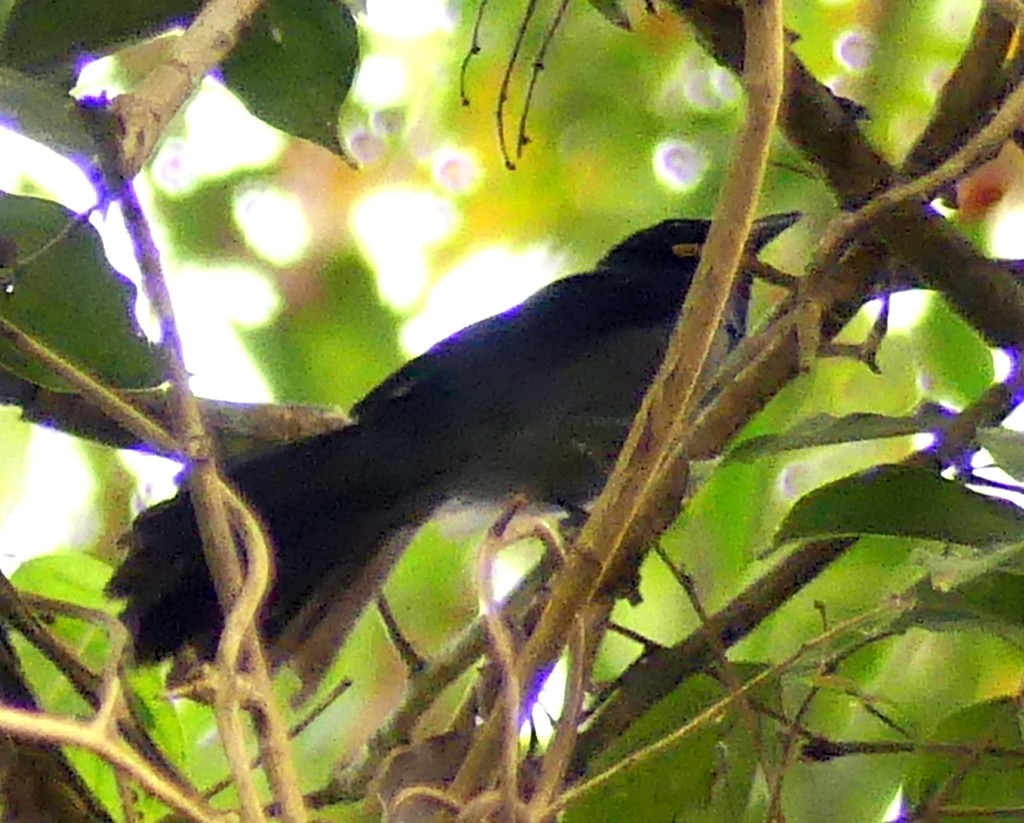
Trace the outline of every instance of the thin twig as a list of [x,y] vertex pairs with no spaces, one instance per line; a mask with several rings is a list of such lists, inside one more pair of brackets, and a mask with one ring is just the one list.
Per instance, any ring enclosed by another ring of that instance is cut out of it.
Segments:
[[519,25],[515,42],[505,68],[499,90],[499,95],[496,110],[496,118],[500,151],[507,170],[515,170],[515,165],[511,159],[506,140],[504,124],[504,113],[505,105],[508,101],[512,74],[518,61],[529,25],[538,4],[538,0],[529,0]]
[[[353,681],[346,678],[341,681],[332,688],[327,695],[302,718],[289,729],[289,737],[293,739],[299,736],[343,694],[352,686]],[[211,799],[232,786],[232,780],[228,777],[209,787],[203,793],[204,798]],[[260,764],[260,757],[251,759],[250,764],[253,769],[258,768]]]
[[[192,467],[188,484],[206,559],[223,612],[230,619],[232,608],[242,592],[244,579],[228,518],[223,483],[218,476],[211,443],[197,402],[189,387],[189,374],[184,363],[183,348],[161,263],[147,219],[131,183],[121,187],[122,210],[142,276],[142,284],[158,318],[172,391],[172,414]],[[289,750],[287,728],[277,707],[265,655],[255,624],[251,620],[241,645],[259,708],[257,715],[263,759],[275,798],[280,803],[282,819],[289,823],[304,823],[307,815],[299,788],[298,774]],[[244,814],[259,821],[263,808],[254,802],[256,795],[248,758],[231,757],[231,767],[244,804]],[[256,540],[246,547],[250,564],[269,563],[269,551],[264,541]],[[240,735],[240,719],[235,718],[221,731],[223,736]],[[244,740],[223,740],[229,752],[244,753]],[[217,714],[219,721],[226,719],[237,707],[229,700]],[[221,682],[234,688],[236,671],[223,671]]]
[[532,70],[520,118],[516,151],[518,160],[522,158],[524,148],[530,141],[526,128],[529,112],[532,104],[533,96],[540,74],[544,70],[546,57],[557,30],[565,16],[569,0],[562,0],[544,37],[543,41],[532,66]]
[[179,443],[158,423],[123,399],[116,393],[51,349],[44,343],[15,324],[5,317],[0,316],[0,339],[6,339],[25,354],[43,364],[56,374],[69,382],[82,397],[99,408],[107,415],[143,441],[152,443],[166,453],[180,455],[182,449]]
[[515,511],[515,500],[507,511],[488,532],[478,552],[477,575],[480,602],[491,643],[492,655],[502,676],[502,710],[505,716],[505,734],[502,757],[503,777],[501,784],[506,810],[512,810],[519,803],[518,784],[518,740],[523,682],[517,679],[516,650],[512,634],[505,622],[500,603],[495,598],[493,571],[498,554],[509,545],[504,533]]
[[414,672],[422,670],[427,663],[403,632],[391,608],[387,598],[383,592],[377,598],[376,605],[389,640],[408,670]]
[[[706,359],[712,337],[723,312],[754,213],[782,91],[784,44],[780,2],[753,2],[748,8],[747,37],[748,120],[722,191],[708,243],[658,377],[649,389],[614,470],[577,542],[579,547],[561,576],[535,632],[519,657],[516,679],[524,683],[559,653],[566,624],[599,589],[602,579],[612,580],[631,552],[648,543],[659,527],[665,527],[675,508],[665,504],[678,490],[675,475],[659,455],[682,452],[677,421],[687,430],[689,411],[693,408],[694,385]],[[496,711],[481,731],[452,786],[459,797],[468,798],[488,781],[504,731],[502,717]]]
[[803,645],[798,651],[747,681],[739,690],[731,691],[720,700],[703,711],[682,727],[660,739],[655,743],[624,758],[603,772],[572,787],[562,794],[554,805],[556,810],[565,808],[599,787],[616,775],[629,770],[642,761],[664,751],[699,729],[705,728],[720,717],[734,704],[765,683],[775,679],[804,660],[809,653],[827,647],[840,638],[869,623],[906,610],[911,606],[907,600],[895,600],[891,602],[842,622]]
[[591,604],[574,624],[568,647],[568,676],[566,688],[566,697],[554,737],[545,755],[541,774],[529,805],[533,819],[542,820],[549,817],[551,806],[562,789],[575,746],[587,688],[592,676],[593,667],[602,634],[601,630],[605,615],[599,604]]
[[80,721],[68,718],[59,718],[33,711],[0,706],[0,730],[17,738],[46,744],[78,747],[95,754],[136,781],[147,791],[178,812],[199,823],[224,823],[228,817],[182,791],[121,740],[113,738],[91,721]]
[[[656,545],[655,552],[683,590],[702,627],[706,628],[710,625],[708,612],[705,608],[692,578],[687,571],[674,563],[662,546]],[[738,701],[738,707],[741,718],[748,728],[755,752],[766,780],[771,784],[773,780],[773,765],[766,756],[763,737],[758,719],[748,698],[744,697]],[[742,686],[742,680],[734,665],[728,658],[725,647],[720,638],[711,631],[711,646],[722,680],[729,692],[739,691]]]
[[203,78],[219,64],[234,48],[251,20],[262,4],[262,0],[208,0],[186,31],[172,43],[170,55],[158,64],[130,93],[121,95],[113,101],[112,112],[119,121],[122,136],[120,141],[122,148],[117,168],[120,177],[129,181],[144,167],[172,118],[197,89]]
[[266,530],[231,487],[218,478],[220,493],[228,504],[231,524],[235,531],[241,535],[241,544],[246,548],[246,576],[241,590],[226,618],[217,653],[218,663],[224,670],[233,672],[237,670],[240,651],[244,636],[254,625],[263,600],[270,586],[272,575],[271,561],[272,557]]
[[483,17],[488,0],[480,0],[473,26],[471,44],[464,57],[460,67],[459,88],[461,105],[465,107],[471,105],[466,90],[466,80],[469,64],[472,58],[481,52],[479,35]]

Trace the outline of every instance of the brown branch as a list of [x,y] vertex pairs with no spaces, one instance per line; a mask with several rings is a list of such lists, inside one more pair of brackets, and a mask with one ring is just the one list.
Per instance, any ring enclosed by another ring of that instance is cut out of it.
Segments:
[[262,4],[262,0],[209,0],[183,34],[174,41],[168,57],[152,70],[136,88],[114,99],[111,109],[119,123],[121,150],[117,170],[121,179],[130,180],[139,172],[151,156],[171,119],[198,88],[204,77],[232,51],[252,18]]
[[8,341],[25,354],[41,363],[71,384],[87,402],[102,412],[104,416],[140,440],[153,443],[155,447],[168,454],[181,454],[181,446],[162,426],[124,400],[121,396],[69,361],[5,317],[0,316],[0,338]]
[[804,644],[798,651],[747,681],[740,689],[729,691],[722,699],[710,706],[680,728],[652,744],[625,757],[604,771],[576,785],[564,792],[554,805],[555,809],[565,808],[605,783],[614,776],[632,768],[644,760],[666,750],[694,732],[706,727],[719,718],[737,702],[744,699],[764,683],[777,678],[804,660],[808,653],[828,647],[842,637],[870,623],[907,610],[912,605],[908,600],[894,600],[877,608],[840,623]]
[[957,66],[944,86],[935,105],[935,115],[918,139],[901,168],[904,177],[912,177],[929,171],[939,165],[950,152],[959,148],[987,123],[987,114],[996,108],[1011,88],[1012,75],[1004,65],[1015,31],[1017,18],[1008,18],[989,3],[979,13],[970,41]]
[[[206,559],[225,618],[230,617],[246,583],[228,519],[223,483],[219,478],[212,445],[195,398],[189,387],[189,374],[184,364],[183,349],[157,249],[148,223],[132,185],[126,182],[119,190],[123,212],[141,274],[144,289],[157,316],[171,385],[172,420],[191,466],[190,491]],[[244,661],[249,671],[258,706],[256,714],[266,773],[286,823],[304,823],[307,817],[299,788],[298,773],[290,755],[287,730],[276,703],[266,658],[255,622],[250,620],[243,642]],[[232,769],[247,819],[260,820],[262,812],[248,764],[241,735],[240,704],[235,687],[236,671],[224,671],[219,682],[228,684],[229,693],[217,713]],[[256,540],[245,544],[250,568],[270,567],[269,551],[264,541]],[[125,167],[125,149],[122,145],[119,166]]]
[[[678,482],[678,469],[687,456],[679,438],[690,436],[689,417],[699,398],[694,388],[726,303],[754,213],[775,117],[781,97],[783,32],[779,2],[753,2],[749,10],[748,118],[726,181],[706,247],[661,369],[646,395],[624,447],[563,574],[558,576],[549,604],[517,662],[516,680],[528,683],[537,671],[556,657],[564,639],[564,626],[597,594],[601,581],[615,579],[627,563],[671,522],[686,484]],[[453,794],[466,800],[488,784],[505,731],[500,713],[496,711],[478,736],[453,785]]]
[[[918,270],[928,287],[938,289],[946,295],[958,312],[994,346],[1017,346],[1024,338],[1024,287],[999,263],[984,258],[949,224],[915,204],[901,207],[878,217],[870,233],[884,242],[893,255]],[[896,174],[891,166],[873,150],[860,133],[855,117],[833,93],[816,79],[795,55],[788,53],[786,97],[779,122],[791,142],[822,169],[830,185],[845,205],[859,205],[890,186]],[[670,0],[671,5],[696,28],[699,37],[717,60],[737,72],[743,65],[743,21],[736,7],[724,0]]]
[[[856,539],[817,540],[801,547],[780,562],[775,568],[746,588],[718,612],[708,617],[706,624],[673,647],[654,649],[642,655],[619,680],[619,688],[601,707],[581,736],[574,763],[575,772],[581,773],[587,762],[686,678],[706,668],[714,659],[716,646],[727,648],[740,641],[796,592],[816,577],[854,545]],[[940,455],[957,453],[971,443],[978,427],[995,424],[1013,409],[1015,398],[1024,387],[1024,367],[1019,367],[1008,382],[993,386],[945,427],[939,442]],[[936,455],[919,452],[907,461],[921,466],[935,460]]]
[[122,741],[109,735],[103,725],[66,718],[59,718],[33,711],[0,706],[0,731],[22,740],[52,745],[74,746],[92,752],[137,782],[147,791],[177,811],[200,823],[223,823],[226,817],[177,787]]
[[[158,442],[142,435],[153,434],[150,424],[168,430],[171,424],[170,393],[167,386],[151,389],[114,392],[113,396],[150,419],[144,432],[137,425],[134,431],[91,399],[91,395],[81,390],[75,392],[50,390],[0,368],[0,404],[20,407],[22,420],[46,426],[116,448],[146,448],[173,458],[182,451],[166,432],[164,441]],[[343,427],[351,420],[341,409],[296,404],[242,403],[197,397],[204,421],[217,442],[219,453],[232,456],[301,439]]]

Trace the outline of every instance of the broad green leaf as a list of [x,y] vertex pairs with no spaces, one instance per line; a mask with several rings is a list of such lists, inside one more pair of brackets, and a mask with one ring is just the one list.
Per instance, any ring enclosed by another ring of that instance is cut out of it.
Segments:
[[923,581],[914,588],[914,606],[896,621],[895,628],[921,627],[939,631],[948,631],[968,627],[976,627],[990,632],[1007,633],[1019,642],[1024,635],[1024,576],[1004,571],[995,571],[975,578],[953,589],[943,590],[935,588],[929,581]]
[[271,0],[258,13],[246,38],[222,65],[225,82],[257,117],[288,133],[322,145],[335,152],[339,151],[337,131],[339,109],[352,83],[358,59],[359,47],[355,24],[351,12],[338,0],[315,0],[299,4],[286,0]]
[[1020,709],[1014,699],[1004,698],[970,706],[946,718],[938,727],[928,742],[960,746],[962,750],[945,752],[928,751],[925,745],[908,765],[904,785],[909,804],[913,809],[941,794],[945,805],[979,807],[979,815],[958,819],[981,820],[992,819],[981,811],[986,807],[1018,806],[1024,791],[1024,771],[1020,767],[1019,756],[1002,757],[981,753],[986,749],[1020,750],[1022,743],[1020,728]]
[[946,544],[946,550],[941,553],[934,553],[923,550],[917,553],[916,559],[928,572],[932,585],[943,592],[961,587],[973,580],[999,569],[1013,572],[1020,564],[1020,558],[1024,548],[1024,542],[984,548]]
[[991,546],[1024,541],[1024,511],[1007,502],[978,494],[955,482],[945,480],[930,470],[903,466],[884,466],[825,485],[797,501],[775,536],[777,545],[792,540],[873,534],[916,538],[980,546]]
[[162,750],[174,763],[183,768],[187,766],[189,752],[179,715],[174,705],[167,697],[164,673],[161,667],[150,666],[131,670],[128,674],[135,709],[145,729],[152,735]]
[[[717,821],[742,819],[751,795],[757,757],[748,728],[732,710],[721,720],[707,724],[663,751],[639,761],[582,797],[565,811],[565,821],[610,821],[639,819],[636,810],[642,810],[642,819],[659,820]],[[702,675],[690,679],[643,716],[588,767],[588,775],[595,775],[629,754],[650,746],[685,725],[702,711],[724,697],[726,693],[720,684]],[[773,704],[777,702],[774,684],[758,690],[760,700]],[[737,671],[742,679],[755,676],[761,669],[755,666],[738,666]]]
[[196,0],[86,0],[18,0],[10,17],[2,43],[2,59],[4,63],[25,70],[45,70],[77,61],[87,54],[98,55],[109,53],[122,44],[140,40],[176,25],[185,25],[200,5]]
[[997,465],[1017,480],[1024,483],[1024,433],[996,427],[979,429],[977,436],[981,446],[989,451]]
[[[6,289],[0,295],[0,314],[78,367],[120,388],[150,388],[162,382],[162,371],[156,351],[139,331],[134,318],[136,288],[107,263],[98,233],[87,223],[55,202],[36,198],[0,195],[0,246],[4,253],[0,272]],[[0,365],[41,385],[57,389],[68,389],[64,381],[5,341],[0,344]]]
[[110,565],[82,552],[64,552],[32,558],[19,566],[12,579],[19,589],[49,598],[68,602],[91,609],[110,610],[110,602],[103,592],[112,572]]
[[31,76],[10,68],[0,66],[0,122],[21,134],[45,145],[57,152],[77,161],[90,159],[97,151],[92,135],[79,115],[76,103],[65,88],[48,80]]
[[921,381],[931,397],[937,397],[961,405],[970,402],[991,385],[994,375],[991,355],[987,346],[979,334],[961,318],[942,300],[934,300],[915,331],[912,340],[922,367]]
[[917,414],[907,417],[894,417],[871,413],[860,413],[839,417],[826,414],[816,415],[798,423],[786,431],[777,434],[761,435],[745,440],[729,451],[725,458],[726,462],[755,460],[793,450],[910,435],[928,431],[948,420],[948,416],[931,406],[921,407]]

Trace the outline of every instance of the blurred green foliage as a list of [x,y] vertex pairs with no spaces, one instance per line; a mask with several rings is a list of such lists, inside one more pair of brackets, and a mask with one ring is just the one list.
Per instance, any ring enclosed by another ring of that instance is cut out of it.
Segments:
[[[405,90],[380,103],[359,75],[338,116],[340,142],[364,167],[357,172],[322,147],[292,140],[271,163],[202,174],[188,168],[189,125],[179,117],[147,177],[150,205],[173,277],[184,266],[250,266],[272,279],[281,302],[270,322],[237,329],[276,400],[349,406],[403,361],[402,325],[426,306],[431,286],[483,248],[550,250],[561,273],[583,270],[621,237],[668,216],[710,216],[743,108],[738,82],[706,57],[686,25],[665,7],[648,16],[639,2],[623,4],[634,30],[615,28],[588,4],[571,4],[546,52],[540,53],[554,11],[545,5],[527,25],[521,55],[510,67],[511,46],[524,23],[519,8],[492,3],[484,12],[478,53],[466,64],[467,107],[460,95],[460,65],[471,49],[474,6],[454,3],[454,22],[409,40],[373,27],[372,15],[360,14],[363,69],[373,57],[399,61]],[[764,700],[789,712],[814,688],[822,691],[802,722],[837,739],[948,739],[998,731],[1004,745],[1019,747],[1016,709],[1002,698],[1017,691],[1024,669],[1010,612],[993,608],[986,624],[944,632],[932,624],[860,650],[824,685],[812,667],[773,685]],[[929,117],[937,90],[963,50],[977,4],[911,0],[790,1],[785,5],[797,52],[815,72],[869,111],[862,127],[883,155],[898,161]],[[843,476],[906,456],[912,444],[895,439],[775,455],[715,471],[663,542],[671,557],[689,571],[709,611],[722,605],[775,561],[764,554],[795,499]],[[882,376],[850,361],[824,361],[777,396],[742,436],[775,433],[810,415],[867,412],[905,416],[926,399],[963,407],[993,380],[992,356],[978,336],[936,298],[910,330],[891,333],[881,351]],[[573,809],[569,819],[762,819],[766,798],[751,733],[734,717],[722,729],[704,729],[693,745],[681,744]],[[870,537],[860,543],[736,649],[744,678],[783,658],[831,623],[864,611],[926,578],[920,554],[941,548],[889,537]],[[877,821],[901,785],[913,799],[925,797],[958,765],[944,756],[901,754],[788,764],[783,807],[788,820]],[[336,668],[357,683],[296,740],[306,789],[314,788],[377,727],[400,696],[405,674],[375,616],[357,629]],[[22,0],[9,20],[3,60],[17,70],[72,63],[128,40],[196,4],[46,3]],[[426,528],[389,584],[396,612],[415,642],[431,651],[475,613],[471,552],[437,527]],[[761,212],[801,210],[807,218],[769,250],[768,259],[797,275],[835,206],[817,172],[780,136],[761,201]],[[134,680],[156,735],[186,772],[206,786],[225,773],[223,754],[209,736],[211,713],[189,702],[165,703],[155,670]],[[432,196],[437,212],[395,213],[385,245],[419,244],[426,282],[399,301],[382,285],[381,247],[358,234],[358,210],[376,193],[405,191]],[[263,185],[289,192],[301,205],[310,229],[304,256],[285,265],[262,258],[234,211],[241,192]],[[615,620],[662,643],[675,642],[700,623],[660,559],[645,563],[641,606],[618,605]],[[110,538],[130,522],[123,477],[109,462],[95,461],[101,469],[92,522],[69,532],[69,547],[111,557]],[[82,553],[24,565],[18,583],[53,596],[98,598],[105,569]],[[634,729],[608,759],[679,726],[723,693],[720,685],[703,676],[684,684]],[[1020,793],[1016,776],[1000,777],[988,761],[965,791],[974,803],[1002,803]],[[596,672],[610,681],[637,655],[637,644],[614,635],[605,642]],[[6,466],[18,466],[29,441],[26,424],[0,418],[0,452]],[[110,336],[111,325],[84,303],[61,314],[56,325]],[[123,53],[118,81],[133,83],[159,54]],[[510,86],[502,126],[516,169],[508,170],[498,148],[496,114],[506,72]],[[84,706],[65,688],[40,695],[47,710],[80,713]],[[91,659],[101,660],[103,641],[76,624],[66,634]],[[22,644],[32,683],[58,682],[52,668]],[[114,807],[110,772],[82,767],[87,778]],[[0,505],[9,510],[20,499],[18,482],[0,481]],[[860,340],[871,325],[866,313],[854,320],[843,339]],[[758,286],[758,316],[762,316],[779,291]],[[453,712],[469,688],[463,681],[442,702]],[[523,103],[539,58],[544,59],[528,112]],[[473,274],[497,290],[500,275],[483,268]],[[760,742],[773,754],[781,743],[777,729]],[[339,819],[363,819],[365,809],[331,811]],[[517,136],[523,118],[529,141],[518,157]],[[422,224],[434,220],[443,226],[426,241]],[[297,687],[285,673],[279,685],[285,698]],[[33,136],[45,139],[49,120],[41,117]],[[188,185],[168,184],[181,165]],[[1010,589],[999,588],[990,598],[1011,598]],[[123,368],[124,356],[100,357]],[[429,730],[443,728],[439,710]]]

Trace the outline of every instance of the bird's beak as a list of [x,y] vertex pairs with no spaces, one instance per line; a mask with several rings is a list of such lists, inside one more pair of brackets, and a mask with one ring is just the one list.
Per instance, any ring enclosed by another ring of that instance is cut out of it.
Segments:
[[790,212],[762,217],[754,222],[748,241],[748,247],[755,251],[759,251],[781,233],[796,223],[803,215],[799,212]]
[[[796,223],[803,215],[799,212],[786,213],[766,216],[756,220],[753,224],[747,245],[747,249],[756,253],[789,227]],[[672,251],[675,256],[683,259],[700,257],[706,243],[681,243],[672,246]]]

